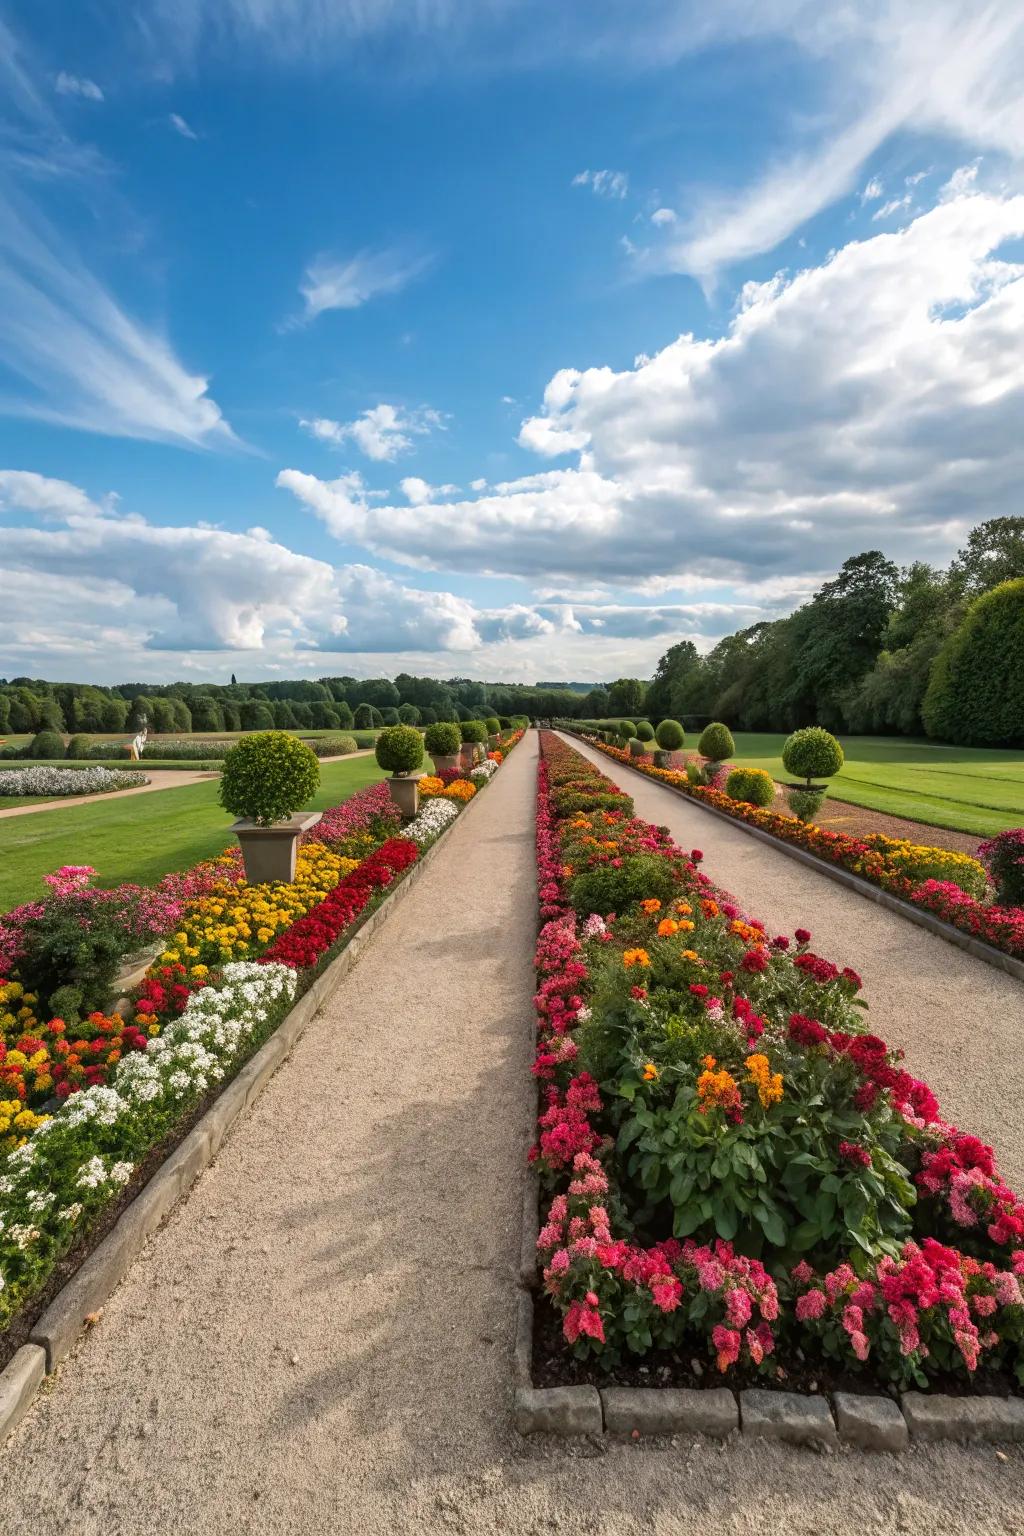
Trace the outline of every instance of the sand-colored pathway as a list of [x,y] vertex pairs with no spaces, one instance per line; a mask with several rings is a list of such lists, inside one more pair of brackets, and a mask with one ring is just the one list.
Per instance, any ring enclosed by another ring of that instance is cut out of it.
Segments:
[[100,1324],[65,1363],[0,1456],[0,1531],[37,1536],[203,1536],[233,1532],[297,1536],[612,1536],[701,1536],[783,1530],[803,1536],[963,1532],[992,1536],[1018,1527],[1024,1492],[1021,1451],[918,1450],[901,1459],[803,1453],[749,1445],[542,1445],[520,1441],[511,1427],[511,1368],[532,1023],[534,737],[529,736],[446,840],[431,867],[375,936],[331,1003],[113,1297]]
[[803,927],[812,932],[812,949],[842,966],[851,966],[863,977],[871,1027],[886,1040],[905,1049],[908,1069],[931,1084],[948,1119],[995,1145],[1005,1177],[1018,1189],[1024,1188],[1024,984],[764,844],[661,785],[572,738],[573,744],[633,797],[639,816],[668,827],[680,846],[705,850],[707,872],[776,933]]

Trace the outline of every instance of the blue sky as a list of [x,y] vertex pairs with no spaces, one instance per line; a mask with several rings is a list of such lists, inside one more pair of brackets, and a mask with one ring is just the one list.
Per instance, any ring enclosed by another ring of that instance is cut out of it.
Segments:
[[564,0],[142,0],[130,10],[112,0],[0,3],[0,673],[99,680],[420,672],[516,678],[648,676],[660,651],[685,634],[705,648],[723,633],[791,608],[859,548],[943,562],[981,518],[1020,510],[1024,205],[1019,172],[1024,145],[1024,8],[940,0],[870,0],[844,11],[780,0],[706,8],[683,0]]

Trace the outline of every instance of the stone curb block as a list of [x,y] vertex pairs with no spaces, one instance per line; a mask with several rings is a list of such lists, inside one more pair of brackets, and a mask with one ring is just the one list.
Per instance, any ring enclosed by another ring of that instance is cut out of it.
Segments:
[[46,1352],[37,1345],[30,1343],[19,1348],[12,1359],[0,1374],[0,1444],[12,1432],[27,1411],[46,1373]]
[[605,1388],[601,1390],[605,1428],[610,1432],[631,1434],[636,1431],[643,1435],[672,1434],[682,1432],[725,1438],[739,1428],[739,1418],[735,1395],[727,1388],[710,1388],[706,1390],[663,1388]]
[[909,1392],[902,1395],[902,1407],[912,1438],[925,1441],[951,1440],[966,1441],[1024,1441],[1024,1401],[1019,1398],[1004,1399],[991,1396],[965,1397]]
[[590,1386],[577,1386],[542,1389],[520,1388],[516,1391],[514,1416],[516,1429],[523,1435],[543,1433],[567,1436],[601,1435],[603,1427],[601,1398],[597,1388]]
[[514,1381],[517,1388],[528,1389],[532,1387],[533,1309],[533,1298],[528,1291],[520,1291],[517,1300],[516,1329],[513,1356]]
[[[1019,980],[1024,980],[1024,963],[969,935],[933,914],[912,905],[862,879],[841,867],[833,864],[726,813],[688,794],[677,787],[653,778],[631,764],[620,763],[651,783],[657,784],[688,803],[740,830],[748,835],[925,929],[937,936]],[[593,746],[584,737],[577,738],[588,746]],[[604,756],[598,747],[591,748]]]
[[868,1450],[894,1452],[905,1451],[910,1441],[907,1423],[899,1407],[892,1399],[879,1395],[864,1396],[837,1391],[833,1396],[833,1406],[840,1439]]
[[803,1396],[795,1393],[770,1391],[761,1389],[747,1389],[739,1393],[741,1422],[744,1434],[752,1437],[782,1441],[792,1444],[819,1444],[831,1447],[837,1444],[836,1430],[827,1401],[823,1396]]
[[[84,1327],[87,1317],[100,1309],[123,1278],[140,1249],[216,1155],[235,1120],[248,1108],[294,1047],[318,1011],[355,962],[365,942],[395,904],[406,895],[443,842],[443,835],[395,886],[283,1020],[271,1036],[242,1069],[116,1221],[113,1228],[54,1299],[31,1330],[30,1343],[22,1347],[0,1375],[0,1441],[26,1412],[42,1379],[66,1357]],[[473,806],[476,797],[463,808],[456,826]]]

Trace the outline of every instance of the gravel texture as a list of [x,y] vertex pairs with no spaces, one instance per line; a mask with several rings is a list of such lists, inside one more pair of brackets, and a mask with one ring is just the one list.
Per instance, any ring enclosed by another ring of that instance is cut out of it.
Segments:
[[[478,804],[453,827],[432,866],[369,943],[362,957],[192,1192],[147,1247],[99,1321],[52,1379],[0,1455],[0,1530],[37,1536],[167,1536],[167,1532],[393,1536],[395,1532],[535,1536],[702,1536],[781,1529],[799,1536],[864,1536],[864,1532],[993,1535],[1022,1528],[1024,1453],[936,1444],[895,1458],[687,1438],[639,1443],[523,1441],[512,1430],[512,1370],[532,1023],[534,738],[526,737]],[[719,830],[712,825],[703,840],[714,872]]]
[[1004,1176],[1016,1189],[1024,1188],[1024,986],[1014,978],[768,846],[658,783],[573,739],[572,744],[633,797],[638,815],[668,828],[681,847],[704,849],[706,872],[775,933],[791,933],[799,926],[812,931],[812,949],[841,966],[852,966],[863,978],[870,1025],[885,1041],[905,1049],[908,1069],[929,1083],[950,1121],[990,1142],[996,1149]]

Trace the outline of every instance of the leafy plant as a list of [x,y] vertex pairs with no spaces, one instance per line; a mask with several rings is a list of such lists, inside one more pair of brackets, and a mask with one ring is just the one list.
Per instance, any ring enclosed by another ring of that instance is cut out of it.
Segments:
[[461,732],[459,726],[450,722],[436,722],[427,726],[423,738],[425,749],[434,756],[446,756],[458,753],[462,740]]
[[571,879],[568,886],[569,899],[576,912],[583,916],[595,913],[605,916],[612,912],[621,915],[647,898],[667,902],[674,892],[675,880],[671,866],[666,859],[653,855],[639,854],[624,857],[619,866],[605,865],[580,873]]
[[979,845],[978,854],[988,870],[996,889],[997,902],[1008,907],[1024,907],[1024,827],[1005,830],[992,839]]
[[467,744],[481,744],[486,741],[488,732],[485,723],[479,720],[469,720],[461,722],[461,742]]
[[79,760],[87,759],[91,738],[84,734],[76,734],[70,738],[66,751],[66,757],[70,759]]
[[304,743],[283,731],[269,731],[244,737],[224,757],[219,790],[220,803],[234,816],[250,819],[260,825],[269,825],[288,818],[312,797],[320,784],[320,768],[315,755]]
[[698,742],[698,751],[704,757],[715,762],[724,761],[735,753],[734,739],[728,727],[720,722],[713,722],[705,728]]
[[628,749],[631,755],[635,757],[645,757],[647,754],[647,742],[639,737],[633,737],[628,744]]
[[27,756],[34,759],[63,759],[65,755],[65,749],[63,740],[60,734],[54,731],[45,729],[38,732],[34,737],[28,748]]
[[655,739],[662,750],[673,752],[682,749],[685,743],[685,733],[682,726],[676,721],[671,719],[665,719],[660,722],[655,732]]
[[620,720],[617,726],[617,734],[624,742],[629,740],[635,736],[636,732],[636,727],[633,722],[626,720]]
[[489,736],[498,734],[500,730],[500,723],[497,717],[491,716],[486,718],[484,722],[487,733]]
[[799,821],[812,824],[825,798],[826,790],[808,789],[789,789],[787,796],[788,804],[794,815]]
[[808,727],[792,733],[784,745],[782,755],[783,763],[787,771],[795,776],[806,780],[806,787],[810,789],[812,780],[829,777],[839,772],[844,762],[843,748],[831,733],[820,727]]
[[726,781],[725,792],[731,799],[762,807],[771,805],[775,796],[775,783],[770,774],[758,768],[735,768],[730,772]]
[[655,739],[655,731],[648,721],[641,721],[637,724],[635,736],[642,742],[649,742]]
[[383,728],[378,737],[375,749],[376,760],[381,767],[397,775],[405,775],[420,767],[424,754],[423,738],[413,726],[397,724]]

